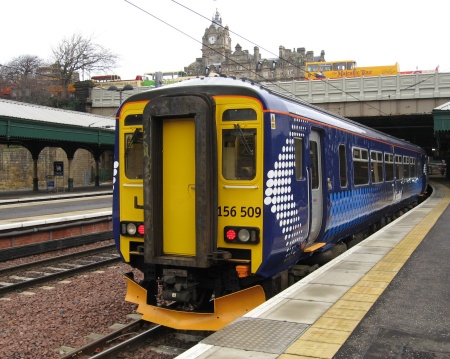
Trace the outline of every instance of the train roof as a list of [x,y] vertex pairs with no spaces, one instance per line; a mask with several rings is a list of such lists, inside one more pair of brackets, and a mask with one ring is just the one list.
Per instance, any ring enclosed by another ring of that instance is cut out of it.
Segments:
[[321,122],[328,126],[345,130],[366,137],[389,142],[395,145],[406,147],[425,152],[422,148],[409,142],[376,130],[324,109],[309,103],[292,95],[290,96],[268,89],[261,83],[246,79],[239,79],[234,77],[216,76],[208,77],[200,77],[179,82],[136,94],[125,100],[123,104],[134,101],[150,100],[159,96],[178,93],[197,92],[202,92],[211,95],[237,95],[254,97],[258,99],[262,102],[264,109],[289,113],[295,116],[304,117]]

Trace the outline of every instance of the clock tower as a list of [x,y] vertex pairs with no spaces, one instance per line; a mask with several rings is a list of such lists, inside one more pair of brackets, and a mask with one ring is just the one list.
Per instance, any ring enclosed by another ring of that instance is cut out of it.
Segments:
[[205,31],[202,41],[202,61],[205,68],[211,65],[218,67],[221,63],[225,61],[226,55],[231,53],[231,39],[229,35],[229,31],[228,26],[224,27],[222,25],[222,20],[219,13],[216,8],[216,13],[212,19],[212,23]]

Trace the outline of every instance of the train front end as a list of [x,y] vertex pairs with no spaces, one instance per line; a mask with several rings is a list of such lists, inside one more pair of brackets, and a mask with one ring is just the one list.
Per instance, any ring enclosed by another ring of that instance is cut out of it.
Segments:
[[[143,280],[136,282],[131,274],[126,275],[128,287],[126,300],[138,304],[137,312],[142,313],[145,320],[179,329],[202,330],[217,330],[265,301],[264,290],[257,284],[262,279],[255,275],[263,260],[263,114],[260,101],[248,96],[209,95],[204,92],[162,92],[145,103],[137,100],[134,108],[141,106],[141,115],[126,112],[127,107],[133,108],[131,103],[123,105],[121,125],[123,130],[119,137],[119,156],[122,160],[117,169],[121,179],[117,193],[120,200],[120,217],[116,220],[121,253],[126,262],[143,273]],[[131,180],[131,166],[139,173]]]

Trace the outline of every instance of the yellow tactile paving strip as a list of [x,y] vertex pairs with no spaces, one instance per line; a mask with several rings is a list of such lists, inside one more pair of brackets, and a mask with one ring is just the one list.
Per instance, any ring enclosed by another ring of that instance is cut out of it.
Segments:
[[312,359],[317,358],[328,359],[333,357],[348,338],[359,323],[406,262],[431,229],[450,203],[450,190],[444,186],[444,196],[436,206],[400,242],[344,295],[320,318],[307,330],[278,358],[283,359]]

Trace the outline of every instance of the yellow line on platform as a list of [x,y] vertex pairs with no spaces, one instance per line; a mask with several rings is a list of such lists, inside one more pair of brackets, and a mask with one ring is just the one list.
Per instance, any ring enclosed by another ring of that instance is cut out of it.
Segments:
[[349,337],[353,331],[372,306],[378,299],[434,225],[450,203],[450,189],[442,185],[445,195],[440,201],[401,241],[345,294],[289,347],[284,354],[280,355],[278,359],[330,359],[334,356]]

